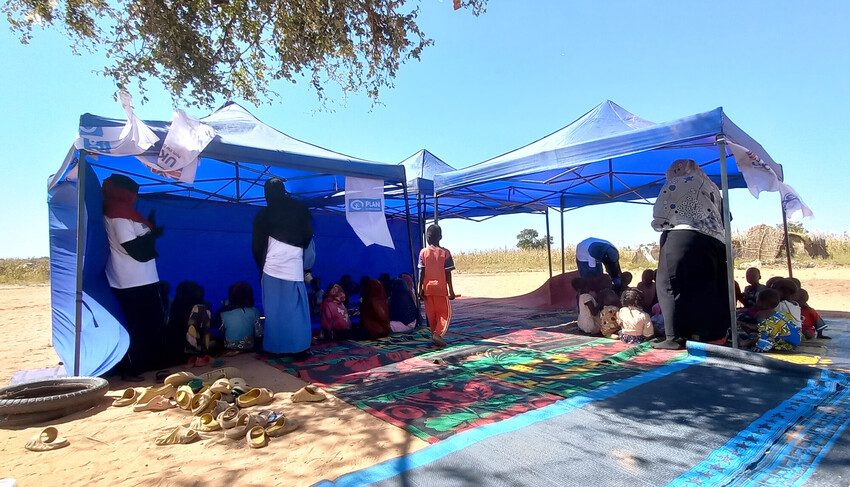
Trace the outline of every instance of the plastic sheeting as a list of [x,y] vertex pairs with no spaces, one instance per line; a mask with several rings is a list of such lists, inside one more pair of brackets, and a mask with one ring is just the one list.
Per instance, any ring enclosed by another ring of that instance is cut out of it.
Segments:
[[[528,211],[539,210],[544,206],[571,208],[620,201],[641,201],[656,197],[664,183],[664,174],[671,161],[682,158],[694,159],[719,186],[720,182],[719,153],[714,141],[718,134],[757,153],[781,178],[782,170],[759,144],[740,129],[726,116],[721,108],[665,123],[654,123],[634,115],[613,102],[606,101],[567,126],[531,144],[470,167],[434,176],[439,197],[469,198],[469,204],[457,211],[473,213],[500,204],[507,211],[524,208]],[[732,154],[727,149],[729,188],[747,186]]]

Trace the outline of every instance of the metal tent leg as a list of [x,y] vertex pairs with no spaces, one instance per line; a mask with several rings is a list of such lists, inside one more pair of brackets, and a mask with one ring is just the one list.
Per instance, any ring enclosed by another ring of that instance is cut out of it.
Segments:
[[780,196],[781,209],[782,211],[782,218],[784,235],[788,274],[789,278],[793,277],[792,261],[791,254],[791,247],[788,228],[787,215],[785,205],[785,203]]
[[560,207],[560,236],[561,258],[561,270],[563,275],[565,272],[565,244],[564,240],[565,236],[564,225],[564,209],[563,198],[562,196]]
[[76,228],[77,232],[76,251],[76,261],[75,314],[75,346],[73,375],[80,376],[80,366],[83,299],[83,276],[86,230],[85,190],[86,184],[86,151],[80,151],[77,166],[77,182],[78,202]]
[[724,235],[726,254],[726,262],[728,277],[728,290],[729,304],[731,316],[732,344],[733,348],[738,348],[738,330],[736,316],[736,308],[735,304],[736,300],[734,285],[734,271],[732,251],[731,230],[731,218],[729,196],[726,145],[725,137],[721,134],[716,137],[716,141],[719,151],[721,171],[722,201],[722,215],[724,226]]
[[549,273],[550,280],[553,276],[553,268],[551,250],[551,245],[550,228],[549,219],[548,206],[545,210],[546,232],[546,245],[548,261]]

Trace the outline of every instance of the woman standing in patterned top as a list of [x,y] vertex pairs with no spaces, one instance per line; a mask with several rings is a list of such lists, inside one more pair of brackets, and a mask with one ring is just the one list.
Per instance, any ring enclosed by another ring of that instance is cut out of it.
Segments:
[[681,159],[672,163],[666,172],[667,181],[654,206],[652,228],[662,233],[660,240],[660,255],[656,283],[657,296],[665,322],[665,340],[652,345],[656,348],[682,349],[684,338],[707,342],[724,338],[731,319],[728,298],[728,281],[722,215],[722,200],[718,189],[693,159]]

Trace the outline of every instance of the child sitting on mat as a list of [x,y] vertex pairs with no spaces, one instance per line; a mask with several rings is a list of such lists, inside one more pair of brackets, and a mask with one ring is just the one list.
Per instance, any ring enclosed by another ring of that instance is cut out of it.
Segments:
[[748,284],[743,291],[743,306],[746,308],[750,308],[754,307],[756,302],[758,293],[767,287],[760,283],[761,276],[759,268],[752,267],[747,269],[746,274],[746,280]]
[[798,293],[799,288],[793,280],[786,278],[782,278],[774,281],[772,288],[776,290],[780,296],[780,301],[777,307],[777,311],[786,312],[791,316],[798,329],[802,327],[802,319],[800,307],[795,300]]
[[254,296],[252,287],[246,282],[237,282],[228,288],[228,299],[220,314],[221,328],[224,334],[224,349],[235,351],[250,351],[254,349],[255,337],[259,327],[260,313],[254,306]]
[[643,296],[643,301],[642,306],[645,311],[650,311],[657,302],[656,283],[655,284],[656,271],[652,269],[647,269],[642,272],[641,281],[637,284],[636,288],[642,292]]
[[577,302],[578,318],[577,323],[579,328],[586,333],[591,334],[597,334],[600,332],[599,309],[597,302],[590,287],[588,280],[580,277],[572,279],[571,284],[577,295]]
[[617,315],[620,309],[620,300],[614,290],[609,289],[602,292],[602,308],[600,312],[600,331],[603,337],[613,338],[614,339],[618,338],[618,333],[621,327],[618,322]]
[[809,295],[805,289],[800,289],[798,293],[797,300],[801,308],[802,328],[802,332],[805,337],[809,339],[816,337],[822,339],[832,339],[822,333],[828,327],[817,311],[808,305]]
[[[768,288],[759,293],[756,304],[757,311],[756,316],[759,321],[758,330],[753,350],[759,352],[778,351],[793,351],[800,343],[800,327],[795,322],[791,313],[780,308],[781,296],[777,289]],[[748,346],[752,343],[741,342],[743,346]]]
[[651,318],[643,309],[643,295],[638,289],[628,289],[623,294],[622,301],[622,305],[617,314],[617,320],[621,329],[620,332],[620,338],[623,342],[631,344],[641,343],[652,337],[655,333]]
[[341,285],[335,283],[325,295],[321,307],[321,326],[324,338],[331,340],[348,339],[351,329],[351,320],[347,309],[345,305],[346,295]]

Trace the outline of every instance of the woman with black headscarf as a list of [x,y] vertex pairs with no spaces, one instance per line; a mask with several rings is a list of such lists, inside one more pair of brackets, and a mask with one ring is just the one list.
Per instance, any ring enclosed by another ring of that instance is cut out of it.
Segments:
[[657,298],[664,318],[666,339],[652,344],[654,348],[681,349],[683,340],[714,341],[725,338],[731,319],[728,289],[728,276],[722,214],[723,203],[717,187],[694,160],[682,159],[673,162],[666,172],[667,180],[654,205],[652,228],[661,232],[659,262],[656,281]]
[[311,341],[311,327],[308,296],[304,281],[304,270],[312,265],[308,250],[313,236],[312,222],[308,208],[287,193],[283,181],[278,178],[271,178],[265,184],[265,196],[267,204],[255,217],[253,233],[253,255],[258,266],[262,271],[262,283],[263,305],[266,317],[265,323],[263,347],[266,352],[276,354],[305,352],[309,348]]

